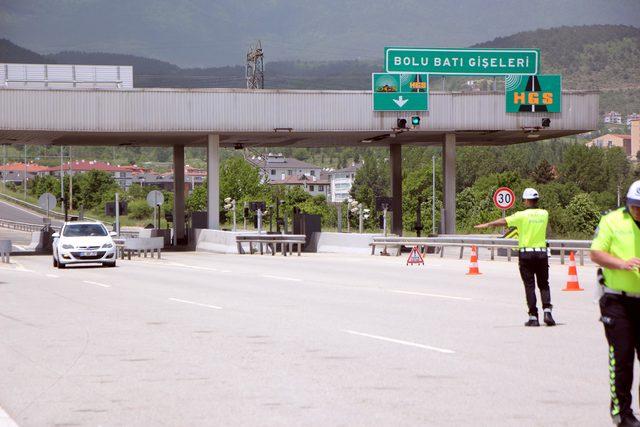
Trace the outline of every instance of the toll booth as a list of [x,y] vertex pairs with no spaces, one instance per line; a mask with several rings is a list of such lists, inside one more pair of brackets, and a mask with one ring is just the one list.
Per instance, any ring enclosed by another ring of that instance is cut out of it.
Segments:
[[313,233],[317,232],[321,232],[321,216],[314,214],[307,214],[295,212],[294,214],[293,227],[293,234],[303,234],[306,236],[304,248],[304,251],[309,251],[310,243]]

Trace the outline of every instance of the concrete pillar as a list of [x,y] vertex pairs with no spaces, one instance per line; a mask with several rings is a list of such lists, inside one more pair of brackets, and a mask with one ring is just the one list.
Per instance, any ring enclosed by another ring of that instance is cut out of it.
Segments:
[[392,220],[391,233],[401,236],[403,231],[402,216],[402,153],[400,144],[391,144],[390,147],[391,184],[392,198]]
[[207,154],[207,178],[208,182],[207,186],[208,226],[209,229],[220,229],[219,218],[219,146],[219,135],[208,135]]
[[185,170],[184,145],[174,145],[173,150],[174,189],[174,207],[173,211],[174,228],[175,244],[177,245],[186,243],[185,240],[185,220],[184,222],[185,211],[184,168]]
[[443,199],[443,204],[444,234],[456,234],[456,135],[453,133],[447,133],[444,139],[442,148],[443,158],[443,180],[444,184]]

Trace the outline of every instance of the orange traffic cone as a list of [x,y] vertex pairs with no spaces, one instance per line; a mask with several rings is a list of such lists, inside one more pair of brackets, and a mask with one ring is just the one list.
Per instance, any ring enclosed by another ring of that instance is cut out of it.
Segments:
[[478,275],[483,274],[479,272],[478,262],[477,249],[475,245],[471,247],[471,256],[469,268],[467,275]]
[[584,289],[580,287],[578,279],[577,270],[574,252],[572,251],[570,254],[569,260],[568,279],[565,287],[562,291],[583,291]]

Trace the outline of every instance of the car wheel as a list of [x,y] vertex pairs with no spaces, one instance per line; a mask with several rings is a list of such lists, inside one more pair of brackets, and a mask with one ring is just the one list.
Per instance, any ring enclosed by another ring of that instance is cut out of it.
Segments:
[[103,263],[104,268],[105,267],[116,267],[116,262],[114,261],[115,262]]
[[58,262],[56,258],[55,257],[54,255],[53,260],[53,267],[58,267]]
[[66,265],[60,262],[56,263],[59,264],[56,266],[60,269],[64,269],[66,266]]

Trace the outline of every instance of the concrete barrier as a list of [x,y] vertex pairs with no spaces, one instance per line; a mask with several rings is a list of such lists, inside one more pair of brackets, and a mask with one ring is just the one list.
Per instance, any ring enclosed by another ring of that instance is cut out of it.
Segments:
[[12,248],[12,244],[11,240],[0,240],[0,259],[2,263],[10,263],[10,255]]
[[326,232],[313,233],[310,243],[309,251],[323,253],[367,254],[371,251],[369,244],[373,242],[373,237],[383,237],[383,234],[370,234],[348,233]]
[[161,256],[161,250],[164,246],[164,237],[152,237],[150,238],[136,238],[126,239],[122,248],[121,256],[122,260],[126,251],[128,254],[128,259],[131,259],[131,253],[133,252],[140,256],[144,254],[145,259],[150,251],[152,259],[154,256],[154,250],[158,255],[158,260]]
[[166,247],[171,245],[171,229],[140,229],[138,233],[137,237],[144,238],[164,237],[164,246]]
[[[203,229],[195,229],[194,231],[195,235],[196,251],[230,254],[238,254],[236,236],[241,235],[252,234],[251,232],[243,231],[234,232],[217,230]],[[248,253],[248,242],[246,245],[246,250]]]

